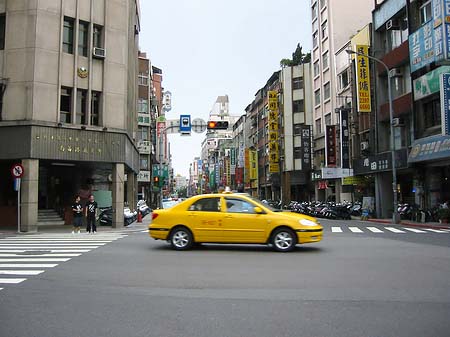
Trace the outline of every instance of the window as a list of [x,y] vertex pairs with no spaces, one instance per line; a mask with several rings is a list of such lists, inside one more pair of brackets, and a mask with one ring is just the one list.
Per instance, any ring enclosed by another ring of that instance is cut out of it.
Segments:
[[4,50],[5,44],[5,40],[6,22],[6,17],[4,13],[2,14],[0,14],[0,50]]
[[138,84],[144,86],[148,86],[148,76],[144,73],[139,73],[138,78]]
[[93,28],[93,47],[98,48],[103,48],[103,38],[102,34],[103,30],[103,27],[99,25],[94,25]]
[[83,21],[79,21],[79,25],[78,46],[78,53],[79,55],[87,57],[88,55],[88,43],[89,23]]
[[314,97],[315,95],[315,102],[314,100],[316,107],[318,104],[319,106],[321,102],[320,89],[317,89],[315,92]]
[[302,148],[300,147],[294,147],[293,156],[294,159],[301,159],[302,157]]
[[230,213],[242,213],[253,214],[255,213],[254,209],[254,205],[244,200],[238,199],[226,198],[226,202],[227,212]]
[[323,22],[325,23],[322,23],[321,27],[322,39],[326,39],[324,38],[328,37],[327,21]]
[[343,90],[348,87],[349,83],[349,79],[348,70],[346,69],[345,71],[341,72],[338,76],[338,87],[339,91]]
[[315,133],[318,134],[322,133],[321,123],[321,119],[319,119],[315,121]]
[[331,120],[331,113],[329,113],[325,115],[325,125],[331,125],[332,121]]
[[91,109],[90,124],[93,125],[99,125],[100,107],[101,92],[93,91],[91,93]]
[[320,72],[320,68],[319,61],[316,61],[314,64],[313,69],[314,67],[314,77],[318,76]]
[[64,17],[63,38],[63,52],[70,53],[68,54],[73,54],[74,33],[74,18]]
[[328,100],[330,97],[330,82],[328,82],[324,84],[324,100]]
[[317,31],[313,33],[313,49],[315,49],[318,45],[318,33]]
[[317,17],[318,13],[317,2],[313,4],[312,7],[312,21],[314,21]]
[[329,51],[325,52],[322,56],[322,66],[324,70],[328,68],[329,67],[328,52]]
[[145,126],[138,126],[138,140],[149,140],[149,132],[148,130],[149,128]]
[[441,124],[441,113],[440,100],[436,99],[423,104],[423,110],[424,128],[427,129]]
[[199,200],[193,204],[189,207],[189,211],[194,211],[215,212],[220,212],[220,198],[204,198]]
[[297,78],[293,78],[292,82],[292,86],[294,90],[299,89],[303,89],[303,77],[295,77]]
[[87,90],[78,89],[77,92],[77,98],[76,111],[77,109],[76,116],[76,124],[87,124],[86,121],[87,100]]
[[138,99],[138,104],[137,109],[139,113],[148,113],[148,100],[146,99]]
[[300,124],[294,124],[293,127],[293,132],[294,136],[299,135],[303,134],[302,133],[302,125]]
[[293,113],[305,112],[304,111],[304,100],[297,100],[293,101]]
[[148,170],[149,168],[149,163],[148,156],[140,156],[140,170]]
[[420,14],[421,24],[423,24],[431,20],[432,18],[432,7],[431,0],[427,0],[429,1],[425,1],[420,7]]
[[61,89],[60,106],[60,122],[63,123],[71,123],[72,101],[72,89],[67,87],[62,87]]

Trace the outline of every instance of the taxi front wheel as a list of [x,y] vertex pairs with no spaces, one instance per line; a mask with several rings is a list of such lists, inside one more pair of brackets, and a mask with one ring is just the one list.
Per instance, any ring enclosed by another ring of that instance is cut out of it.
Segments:
[[274,250],[275,250],[279,252],[287,252],[292,251],[297,243],[297,239],[295,233],[291,229],[287,228],[279,228],[273,233],[271,243],[273,246]]
[[192,248],[194,241],[193,243],[193,238],[192,234],[188,228],[184,227],[177,227],[171,232],[170,239],[170,243],[173,249],[178,250],[187,250],[191,248]]

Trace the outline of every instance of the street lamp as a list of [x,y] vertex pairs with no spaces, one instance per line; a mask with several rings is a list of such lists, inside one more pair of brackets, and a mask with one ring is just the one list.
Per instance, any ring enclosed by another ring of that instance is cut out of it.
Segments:
[[396,164],[395,149],[394,129],[393,120],[393,106],[391,88],[391,76],[389,68],[384,62],[377,58],[356,51],[350,50],[345,50],[349,54],[354,54],[366,57],[380,64],[385,68],[388,78],[388,98],[390,121],[391,146],[392,168],[392,174],[393,204],[393,213],[392,222],[395,224],[399,223],[398,205],[397,184]]

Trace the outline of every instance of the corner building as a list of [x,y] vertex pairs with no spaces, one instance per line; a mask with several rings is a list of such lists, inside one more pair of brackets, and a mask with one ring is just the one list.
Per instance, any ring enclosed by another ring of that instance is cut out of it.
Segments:
[[24,166],[25,174],[22,180],[21,202],[21,231],[36,231],[41,210],[55,210],[68,225],[71,221],[70,206],[76,193],[81,193],[81,198],[87,198],[89,193],[94,193],[100,205],[111,205],[115,208],[113,226],[121,226],[123,222],[123,210],[124,202],[134,203],[136,191],[136,174],[139,169],[139,154],[134,142],[137,126],[137,116],[136,112],[139,17],[139,0],[59,0],[55,1],[1,0],[0,5],[0,173],[5,183],[0,186],[0,210],[2,214],[0,225],[11,225],[15,224],[16,198],[10,171],[12,164],[18,162]]

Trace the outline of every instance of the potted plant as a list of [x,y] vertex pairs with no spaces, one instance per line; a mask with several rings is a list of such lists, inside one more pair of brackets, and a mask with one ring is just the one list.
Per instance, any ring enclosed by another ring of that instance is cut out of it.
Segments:
[[444,223],[448,223],[448,222],[450,218],[450,209],[448,208],[440,208],[438,211],[438,217],[440,221],[440,222]]

